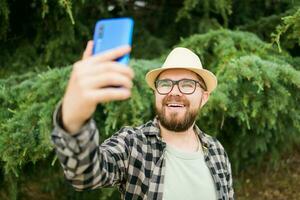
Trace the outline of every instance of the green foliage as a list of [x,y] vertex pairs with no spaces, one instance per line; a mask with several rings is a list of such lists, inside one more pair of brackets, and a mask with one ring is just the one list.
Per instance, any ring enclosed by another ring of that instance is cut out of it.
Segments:
[[[299,96],[299,72],[300,68],[299,45],[299,8],[300,4],[299,0],[288,1],[258,0],[251,1],[213,0],[201,0],[147,1],[144,6],[137,4],[138,0],[128,1],[82,1],[60,0],[53,1],[45,0],[14,1],[0,0],[0,121],[0,199],[41,198],[36,194],[31,192],[28,188],[49,193],[51,199],[94,199],[95,195],[102,199],[119,199],[116,190],[106,189],[94,192],[78,193],[65,183],[59,164],[54,156],[50,140],[50,133],[52,128],[51,117],[55,106],[63,94],[71,67],[50,69],[54,66],[65,66],[79,59],[87,40],[91,38],[95,21],[100,18],[123,16],[132,16],[135,20],[135,26],[132,56],[136,58],[152,59],[164,54],[159,60],[132,60],[131,64],[136,73],[132,98],[126,101],[109,103],[98,107],[95,116],[102,139],[105,139],[124,125],[138,125],[150,119],[154,116],[152,91],[146,86],[144,75],[148,70],[161,65],[162,60],[173,44],[178,44],[179,38],[186,37],[179,45],[191,48],[200,56],[204,66],[216,73],[220,84],[199,116],[198,124],[205,132],[217,136],[227,149],[235,171],[239,171],[251,164],[259,164],[266,156],[276,158],[286,149],[294,143],[299,144]],[[268,42],[272,41],[278,45],[282,52],[261,41],[257,36]],[[244,32],[222,30],[223,27],[249,31],[258,36]]]
[[211,108],[213,110],[207,112],[208,120],[210,120],[209,113],[222,108],[223,113],[219,121],[214,118],[215,128],[223,129],[217,134],[226,142],[232,159],[235,165],[234,169],[245,168],[249,164],[254,163],[259,164],[266,155],[272,155],[273,158],[277,158],[281,151],[289,147],[300,136],[299,111],[299,107],[297,101],[299,103],[300,73],[287,63],[280,63],[260,58],[256,55],[247,55],[236,59],[232,59],[224,69],[219,72],[220,82],[219,88],[220,96],[224,99],[215,98],[223,106]]
[[[182,0],[166,1],[146,1],[141,5],[143,1],[134,0],[130,1],[82,1],[60,0],[51,1],[45,0],[40,1],[34,0],[25,1],[17,0],[12,1],[0,0],[0,77],[4,77],[10,74],[18,74],[25,73],[34,68],[45,70],[49,67],[69,65],[79,58],[85,46],[87,40],[91,39],[95,22],[100,18],[124,16],[132,16],[136,23],[133,42],[133,57],[146,59],[154,58],[178,42],[181,37],[186,37],[192,34],[201,33],[226,27],[234,28],[247,27],[243,30],[253,31],[259,35],[269,35],[279,23],[279,19],[286,14],[287,10],[291,10],[299,6],[299,1],[289,1],[257,0],[253,1],[209,0]],[[285,40],[289,45],[282,48],[289,47],[295,45],[295,40]],[[266,22],[268,17],[272,17],[271,23]],[[292,49],[295,53],[292,55],[299,55],[296,50]],[[264,26],[259,22],[265,22]]]
[[[299,88],[299,73],[289,63],[291,59],[287,54],[280,54],[269,46],[250,33],[223,30],[201,35],[196,35],[186,39],[179,45],[191,48],[200,55],[205,66],[217,74],[219,81],[219,87],[213,94],[199,121],[208,132],[218,136],[228,144],[237,136],[236,127],[242,136],[248,137],[250,132],[255,135],[264,136],[280,142],[293,138],[295,134],[299,134],[299,128],[297,124],[298,118],[296,114],[299,110],[296,103],[298,99],[297,92]],[[0,129],[2,134],[0,142],[1,160],[5,162],[5,170],[18,172],[18,168],[29,162],[35,162],[39,159],[45,158],[51,150],[48,136],[51,129],[51,115],[55,105],[63,93],[70,68],[50,70],[39,74],[30,73],[22,77],[14,76],[8,79],[1,80],[1,90],[0,97],[2,102],[1,113],[2,122]],[[131,64],[137,74],[134,81],[133,96],[130,100],[106,104],[100,107],[95,117],[99,123],[104,125],[99,126],[103,137],[107,137],[124,125],[136,126],[154,117],[152,91],[145,85],[144,74],[150,69],[160,65],[162,61],[132,60]],[[280,146],[272,145],[274,140],[265,140],[256,148],[251,148],[251,151],[236,142],[234,150],[228,145],[232,155],[246,155],[247,160],[256,161],[250,159],[251,152],[261,156]],[[232,159],[239,162],[240,158],[237,156]],[[253,138],[248,141],[242,140],[246,143],[254,140]],[[292,134],[282,129],[291,130]],[[290,125],[285,125],[288,120]]]
[[[300,0],[294,1],[282,1],[278,4],[273,4],[274,2],[269,2],[269,0],[265,0],[265,9],[261,9],[263,6],[260,4],[264,1],[257,2],[254,4],[261,8],[255,11],[255,15],[253,15],[253,11],[250,5],[243,5],[242,7],[236,7],[233,11],[232,20],[230,20],[233,24],[237,24],[235,28],[239,30],[253,32],[263,40],[277,45],[280,52],[282,48],[288,51],[294,56],[299,56],[299,37],[300,32],[298,27],[299,25],[299,14],[300,4]],[[249,4],[253,4],[253,2],[248,1]],[[242,22],[247,21],[247,24]],[[240,25],[237,23],[243,23]]]
[[[53,149],[50,140],[50,134],[52,127],[52,115],[56,104],[62,96],[66,85],[70,71],[70,67],[59,69],[51,69],[47,72],[37,73],[32,72],[19,76],[11,76],[10,78],[0,80],[0,100],[3,105],[0,110],[0,118],[2,122],[0,126],[0,159],[3,163],[5,176],[13,177],[19,179],[24,176],[23,167],[43,160],[48,159],[48,163],[47,167],[51,168],[51,153]],[[131,64],[134,69],[136,74],[135,85],[133,89],[133,98],[127,101],[111,103],[99,106],[95,118],[99,123],[99,127],[102,139],[106,138],[118,129],[125,124],[139,125],[144,122],[144,119],[150,119],[153,115],[151,107],[151,97],[147,101],[143,100],[145,96],[151,96],[151,92],[145,84],[144,77],[145,72],[161,63],[157,61],[138,60],[140,61],[131,60]],[[118,194],[115,190],[105,190],[101,199],[107,199]],[[12,188],[7,188],[13,196],[18,196],[16,192],[20,186],[16,185]],[[11,185],[10,179],[6,179],[7,185]],[[71,198],[78,198],[79,193]],[[21,178],[20,183],[26,180]],[[50,186],[54,190],[56,186]],[[69,187],[68,191],[71,191]]]
[[5,40],[6,36],[9,22],[9,12],[8,5],[6,0],[0,0],[0,40],[4,38]]
[[205,66],[216,73],[218,78],[219,84],[217,89],[212,95],[207,106],[205,106],[198,124],[211,134],[215,134],[224,144],[234,165],[236,171],[254,163],[259,164],[262,159],[271,154],[274,159],[279,156],[281,151],[285,150],[300,137],[299,106],[300,72],[295,69],[291,64],[293,59],[286,54],[279,54],[267,44],[258,39],[255,35],[243,32],[234,32],[223,30],[211,32],[203,35],[196,35],[182,41],[178,46],[184,46],[193,49],[201,56]]
[[237,27],[238,30],[250,32],[254,33],[261,39],[265,41],[271,41],[271,35],[274,30],[275,30],[277,25],[280,24],[281,20],[282,17],[288,14],[291,10],[290,10],[285,13],[277,14],[279,15],[274,14],[270,16],[264,17],[262,17],[258,20],[249,22],[249,23]]
[[[224,26],[227,27],[228,23],[228,16],[231,14],[232,10],[231,5],[232,7],[232,1],[230,0],[216,0],[212,1],[208,0],[184,0],[183,5],[183,6],[178,12],[176,20],[177,21],[184,18],[191,19],[193,18],[192,22],[195,23],[194,21],[197,20],[202,20],[202,18],[207,19],[205,20],[212,19],[211,22],[213,22],[214,17],[209,16],[212,15],[220,15],[223,21]],[[195,16],[197,16],[196,20]],[[208,24],[210,23],[206,23],[206,25]]]
[[230,31],[225,29],[223,30],[215,31],[211,31],[206,34],[198,34],[182,40],[182,41],[178,46],[188,47],[194,50],[200,57],[205,66],[216,73],[219,66],[224,66],[228,63],[231,58],[239,57],[244,55],[253,54],[257,54],[263,57],[263,58],[275,60],[279,62],[282,60],[288,61],[292,58],[285,53],[280,54],[268,44],[262,41],[255,35],[247,32],[235,31]]
[[[262,159],[269,155],[274,156],[279,155],[281,151],[286,149],[294,143],[299,141],[300,134],[299,115],[300,110],[299,103],[300,73],[292,65],[300,61],[296,61],[285,52],[280,53],[270,45],[261,41],[258,37],[250,33],[237,31],[219,30],[200,35],[195,35],[182,40],[178,46],[188,47],[194,50],[201,58],[205,67],[211,70],[217,75],[219,82],[217,90],[212,94],[208,103],[204,108],[197,123],[204,131],[219,138],[227,149],[235,171],[241,170],[251,164],[259,164]],[[51,118],[56,104],[62,96],[70,71],[70,67],[53,69],[40,73],[32,72],[19,76],[12,76],[6,79],[0,79],[0,99],[2,107],[0,109],[0,159],[3,171],[13,177],[18,176],[17,181],[26,173],[23,168],[33,164],[37,165],[47,158],[47,163],[44,168],[51,168],[53,146],[50,141],[50,133],[52,129]],[[144,78],[145,73],[150,69],[158,67],[162,64],[162,59],[157,60],[132,60],[130,64],[136,72],[132,98],[126,101],[109,103],[98,107],[95,118],[98,123],[101,137],[106,138],[125,125],[136,126],[154,117],[153,106],[153,93],[146,85]],[[112,191],[104,192],[110,198],[116,194]],[[18,190],[19,185],[14,185],[11,190]]]
[[[16,73],[25,73],[33,67],[40,68],[45,70],[47,66],[64,66],[71,63],[78,58],[85,46],[87,40],[91,38],[94,22],[101,16],[106,16],[105,9],[101,8],[106,4],[97,2],[98,7],[92,8],[90,4],[84,1],[79,1],[73,5],[71,0],[41,1],[32,0],[28,1],[8,1],[6,5],[0,8],[6,10],[7,15],[0,15],[0,17],[7,16],[7,20],[0,20],[8,26],[1,27],[0,48],[1,48],[0,61],[0,70]],[[86,19],[87,15],[87,11],[92,15]],[[0,74],[7,74],[5,71]],[[0,2],[6,2],[2,0]],[[98,12],[102,9],[102,12]]]
[[273,40],[274,43],[275,41],[278,46],[280,52],[281,51],[280,42],[280,38],[283,34],[287,33],[287,40],[294,40],[297,42],[289,42],[289,44],[293,45],[298,44],[299,47],[300,45],[300,36],[299,38],[300,32],[300,6],[295,12],[294,14],[287,16],[283,17],[282,19],[283,23],[277,26],[276,31],[277,32],[272,34]]
[[68,14],[72,23],[72,24],[76,24],[75,23],[72,12],[72,4],[71,0],[59,0],[59,4],[66,9],[66,11]]
[[275,16],[279,15],[279,16],[283,13],[296,7],[300,5],[300,1],[298,0],[279,1],[269,0],[254,0],[250,1],[233,1],[232,9],[232,13],[229,18],[230,26],[231,27],[233,28],[239,26],[246,25],[260,21],[260,20],[268,17],[269,16]]
[[[0,156],[1,161],[5,162],[5,171],[8,172],[13,171],[17,177],[18,175],[18,167],[21,167],[29,161],[34,163],[38,160],[46,157],[52,149],[49,138],[49,133],[51,129],[51,117],[54,106],[62,95],[65,87],[65,82],[68,77],[69,72],[69,68],[64,68],[61,70],[56,69],[40,74],[30,73],[21,77],[15,76],[8,79],[0,81],[0,97],[1,105],[0,113],[1,119],[0,130],[1,134],[0,143]],[[58,80],[62,80],[60,85],[57,82]]]

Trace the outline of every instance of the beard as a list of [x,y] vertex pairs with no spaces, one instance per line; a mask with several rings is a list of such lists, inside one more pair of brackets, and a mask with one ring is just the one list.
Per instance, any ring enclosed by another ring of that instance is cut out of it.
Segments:
[[[174,96],[167,96],[163,99],[162,103],[162,107],[158,108],[156,104],[156,113],[159,121],[161,125],[165,128],[170,131],[181,132],[188,130],[194,123],[197,117],[199,107],[191,110],[189,101],[184,97]],[[185,106],[186,112],[185,110],[184,116],[180,118],[179,113],[174,112],[167,116],[166,111],[167,102],[172,102],[183,103]],[[201,106],[202,98],[201,100],[200,104]]]

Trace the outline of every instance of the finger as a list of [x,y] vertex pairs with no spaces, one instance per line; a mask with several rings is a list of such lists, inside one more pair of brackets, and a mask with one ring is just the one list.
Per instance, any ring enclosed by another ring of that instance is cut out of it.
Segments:
[[91,40],[89,40],[87,44],[86,48],[83,54],[82,59],[83,60],[87,59],[87,58],[92,56],[93,45],[93,41]]
[[112,49],[96,55],[91,58],[92,63],[93,62],[97,62],[112,61],[117,59],[130,52],[131,51],[131,47],[128,45],[124,46],[123,46]]
[[123,88],[103,88],[105,89],[100,89],[92,92],[90,93],[90,97],[92,98],[94,102],[99,103],[103,103],[118,100],[123,100],[127,99],[131,96],[131,92],[129,89]]
[[120,64],[117,62],[105,62],[105,63],[93,65],[92,66],[88,68],[83,68],[84,72],[81,73],[84,73],[86,75],[95,75],[104,73],[109,72],[114,72],[122,74],[129,77],[129,78],[133,78],[134,77],[134,73],[133,69],[127,66],[122,65],[124,64]]
[[132,88],[133,84],[131,79],[126,76],[123,75],[118,73],[113,73],[113,72],[111,73],[99,74],[98,76],[90,77],[88,80],[87,78],[85,83],[86,83],[88,88],[100,88],[112,86],[118,86],[128,88]]

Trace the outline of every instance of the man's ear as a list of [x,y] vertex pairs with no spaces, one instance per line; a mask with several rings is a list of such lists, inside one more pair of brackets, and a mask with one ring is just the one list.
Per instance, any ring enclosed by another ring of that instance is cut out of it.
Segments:
[[201,104],[201,108],[205,105],[209,98],[210,94],[209,92],[205,91],[204,91],[202,95]]

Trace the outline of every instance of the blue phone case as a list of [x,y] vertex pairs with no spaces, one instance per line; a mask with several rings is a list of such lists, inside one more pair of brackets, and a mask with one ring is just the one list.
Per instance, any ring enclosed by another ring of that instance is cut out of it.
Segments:
[[[109,19],[104,19],[100,20],[96,23],[93,40],[94,40],[93,55],[104,52],[113,48],[115,48],[124,45],[130,45],[131,47],[132,42],[132,38],[134,22],[133,19],[129,18],[113,18]],[[129,54],[127,54],[117,59],[117,61],[123,64],[128,64],[129,60]]]

